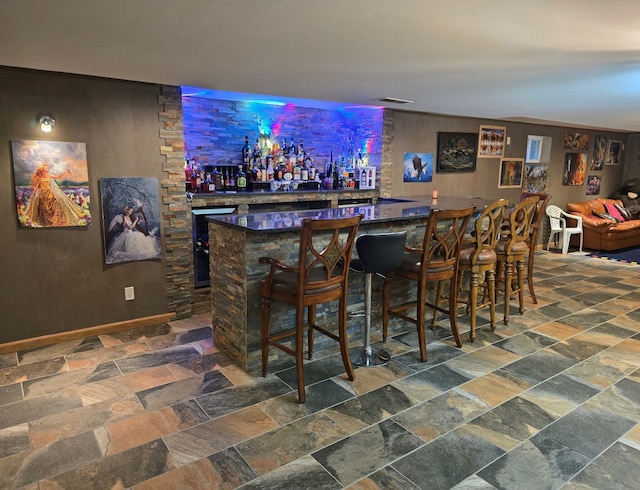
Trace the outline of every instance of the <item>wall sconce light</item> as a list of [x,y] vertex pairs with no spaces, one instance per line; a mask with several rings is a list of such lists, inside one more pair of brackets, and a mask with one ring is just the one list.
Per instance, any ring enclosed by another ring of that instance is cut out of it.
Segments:
[[41,131],[48,133],[52,131],[53,127],[55,127],[56,121],[52,116],[44,115],[39,115],[36,120],[40,127]]

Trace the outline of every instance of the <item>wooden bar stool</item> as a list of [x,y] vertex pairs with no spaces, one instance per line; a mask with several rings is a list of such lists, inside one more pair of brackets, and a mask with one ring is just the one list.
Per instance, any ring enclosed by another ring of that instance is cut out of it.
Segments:
[[[348,352],[346,320],[348,272],[357,230],[363,214],[352,217],[322,220],[308,219],[303,220],[297,265],[288,265],[269,257],[259,257],[259,262],[270,266],[269,274],[260,284],[261,305],[261,326],[262,372],[265,377],[267,370],[269,346],[273,346],[295,357],[296,361],[297,385],[299,402],[303,403],[306,398],[304,379],[303,350],[303,333],[308,331],[308,358],[312,359],[313,345],[313,334],[316,330],[339,342],[343,362],[349,380],[354,380],[354,375]],[[296,310],[294,328],[273,334],[270,331],[271,305],[273,301],[294,305]],[[338,325],[337,333],[332,332],[316,324],[316,305],[336,300],[339,302]],[[292,348],[284,344],[283,340],[292,336],[295,340]],[[307,309],[307,323],[304,322],[305,309]]]
[[[524,313],[524,295],[525,259],[529,250],[527,243],[530,238],[530,229],[537,204],[540,198],[536,195],[526,198],[518,203],[509,213],[508,222],[508,227],[503,227],[496,249],[498,264],[497,268],[499,279],[503,277],[504,291],[504,325],[508,324],[510,300],[512,294],[518,293],[520,314]],[[515,288],[513,282],[514,266],[516,270]]]
[[[505,209],[508,203],[506,200],[502,199],[487,205],[474,222],[473,241],[470,241],[469,246],[465,246],[460,253],[459,266],[459,289],[463,291],[463,276],[465,272],[469,272],[469,288],[466,302],[458,293],[458,303],[467,304],[467,309],[470,316],[470,341],[474,342],[476,338],[477,310],[488,305],[490,309],[490,320],[491,330],[495,332],[495,305],[496,301],[495,278],[497,259],[496,249]],[[481,287],[484,291],[482,304],[478,304],[478,292]],[[480,276],[484,272],[484,280],[480,283]]]
[[539,200],[532,220],[532,224],[530,228],[529,238],[527,241],[528,248],[529,250],[527,264],[527,272],[526,279],[531,297],[534,304],[537,304],[537,300],[534,289],[533,280],[533,273],[535,253],[543,218],[547,207],[552,197],[550,194],[540,193],[522,192],[521,196],[521,200],[532,196],[538,196]]
[[[475,206],[456,210],[442,210],[432,209],[426,225],[422,248],[406,247],[404,256],[399,267],[388,274],[383,286],[383,341],[386,341],[389,321],[389,316],[394,316],[415,324],[417,328],[419,340],[420,356],[423,362],[427,361],[425,330],[425,307],[448,314],[452,331],[458,347],[462,346],[456,322],[458,265],[460,251],[468,223]],[[391,307],[391,283],[397,279],[411,280],[417,282],[417,298]],[[449,280],[449,306],[448,311],[435,303],[427,303],[427,284]],[[416,318],[410,317],[405,311],[416,307]]]
[[364,279],[365,321],[363,331],[363,350],[352,359],[352,363],[364,367],[382,365],[390,360],[390,354],[384,350],[376,350],[371,347],[372,279],[374,274],[383,275],[399,266],[404,253],[407,231],[391,233],[367,234],[358,237],[355,245],[359,258],[352,261],[351,268],[356,271],[364,273]]

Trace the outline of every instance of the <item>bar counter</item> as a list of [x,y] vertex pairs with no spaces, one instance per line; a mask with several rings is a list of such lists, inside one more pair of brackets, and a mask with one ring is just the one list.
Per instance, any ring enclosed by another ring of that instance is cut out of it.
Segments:
[[[213,332],[215,345],[228,354],[244,370],[251,371],[261,366],[260,332],[260,307],[259,284],[268,272],[268,266],[258,263],[258,257],[269,256],[289,264],[296,264],[299,246],[299,238],[303,218],[330,219],[360,214],[364,216],[357,234],[399,231],[407,230],[407,246],[421,246],[426,222],[431,209],[456,209],[474,205],[481,210],[488,201],[480,198],[441,197],[436,201],[426,198],[407,197],[394,199],[382,199],[374,204],[345,206],[322,209],[215,216],[207,216],[209,234],[211,287],[210,294]],[[363,275],[352,272],[349,277],[348,312],[363,309]],[[272,307],[272,327],[284,329],[294,324],[294,307],[274,303]],[[350,346],[361,345],[362,318],[351,318],[348,326]],[[380,283],[375,283],[374,288],[372,335],[379,334],[379,297]],[[318,307],[318,320],[320,324],[336,324],[335,306]],[[269,368],[290,357],[277,349],[270,349]],[[335,342],[317,334],[313,350],[319,354],[325,346],[335,346]]]

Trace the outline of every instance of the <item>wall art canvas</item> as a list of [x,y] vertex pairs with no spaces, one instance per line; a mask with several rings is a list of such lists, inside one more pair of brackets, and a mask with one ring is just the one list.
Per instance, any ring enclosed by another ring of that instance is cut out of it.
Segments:
[[478,133],[438,132],[438,137],[437,172],[473,172],[476,168],[477,153]]
[[563,149],[580,150],[587,150],[589,147],[589,141],[590,139],[588,134],[577,132],[566,132],[564,136],[563,145]]
[[104,178],[100,180],[105,256],[105,264],[115,264],[125,262],[154,259],[160,259],[162,254],[160,235],[160,214],[158,182],[158,178],[137,178]]
[[506,127],[496,126],[480,126],[479,135],[479,143],[478,158],[501,158],[504,154],[504,147],[506,143]]
[[607,140],[607,147],[605,163],[607,165],[619,165],[621,156],[622,148],[622,142],[614,140]]
[[591,170],[594,171],[602,170],[605,162],[607,146],[606,141],[606,137],[602,135],[596,135],[595,137],[593,151],[593,158],[591,166]]
[[542,193],[547,193],[549,184],[549,167],[546,165],[525,165],[524,169],[523,186],[523,192]]
[[571,186],[576,186],[583,185],[584,183],[587,166],[587,153],[565,153],[565,160],[563,175],[562,185]]
[[17,213],[19,227],[41,228],[62,227],[87,227],[91,222],[88,168],[85,143],[26,140],[16,140],[11,142]]
[[599,195],[600,193],[601,181],[601,177],[597,175],[589,175],[587,179],[587,184],[586,195]]
[[404,158],[404,182],[431,182],[433,177],[433,159],[434,155],[431,153],[405,153]]
[[523,176],[524,159],[522,158],[517,159],[511,158],[506,158],[501,160],[500,165],[498,188],[518,188],[522,186]]

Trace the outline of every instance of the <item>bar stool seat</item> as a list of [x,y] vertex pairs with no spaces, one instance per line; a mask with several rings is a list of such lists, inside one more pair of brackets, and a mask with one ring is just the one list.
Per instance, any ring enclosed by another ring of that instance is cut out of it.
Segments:
[[401,232],[370,234],[360,235],[356,241],[357,259],[353,259],[351,263],[351,269],[365,274],[365,289],[364,293],[365,307],[365,319],[363,331],[363,350],[352,359],[353,364],[364,367],[382,365],[390,360],[390,354],[384,350],[374,350],[371,345],[372,278],[374,274],[382,275],[397,268],[403,258],[407,232]]

